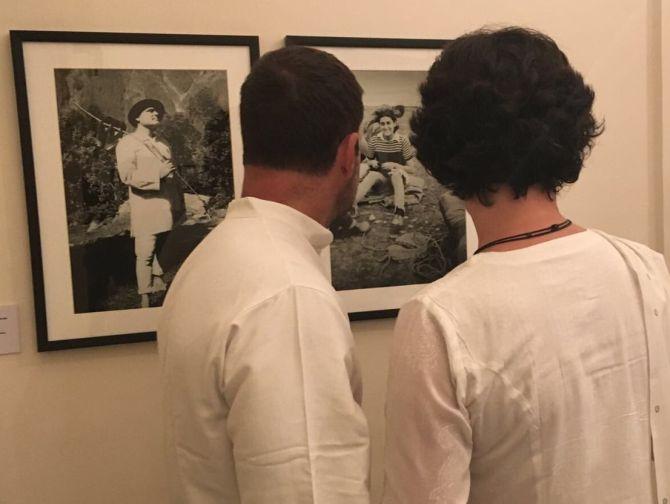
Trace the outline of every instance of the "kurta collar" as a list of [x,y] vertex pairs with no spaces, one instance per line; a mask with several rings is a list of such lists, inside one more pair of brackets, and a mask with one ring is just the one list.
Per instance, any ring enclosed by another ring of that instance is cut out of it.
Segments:
[[291,207],[283,204],[253,197],[244,197],[233,201],[229,205],[226,218],[240,218],[259,215],[267,219],[277,221],[290,227],[297,231],[306,238],[318,254],[333,241],[333,233],[310,217]]

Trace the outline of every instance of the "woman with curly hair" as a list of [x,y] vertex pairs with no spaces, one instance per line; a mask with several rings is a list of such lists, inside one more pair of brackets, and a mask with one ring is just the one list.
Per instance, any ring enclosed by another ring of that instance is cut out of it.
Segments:
[[591,113],[595,94],[552,39],[538,32],[519,28],[475,31],[450,42],[432,66],[421,90],[422,103],[412,121],[417,157],[434,176],[464,202],[477,230],[479,248],[473,257],[425,289],[401,309],[395,331],[388,388],[385,504],[441,502],[458,503],[507,503],[666,502],[670,496],[670,342],[666,336],[670,327],[670,279],[662,256],[645,246],[575,225],[561,214],[555,198],[561,187],[577,180],[584,160],[602,128]]
[[422,181],[413,175],[414,169],[411,163],[415,156],[415,151],[407,137],[398,133],[398,119],[404,115],[404,106],[400,105],[393,107],[383,106],[376,110],[366,129],[364,137],[361,137],[360,145],[361,151],[366,157],[366,162],[369,169],[359,184],[355,199],[355,206],[376,186],[390,181],[393,189],[394,213],[392,225],[398,227],[403,224],[405,213],[405,191],[408,184],[422,185]]

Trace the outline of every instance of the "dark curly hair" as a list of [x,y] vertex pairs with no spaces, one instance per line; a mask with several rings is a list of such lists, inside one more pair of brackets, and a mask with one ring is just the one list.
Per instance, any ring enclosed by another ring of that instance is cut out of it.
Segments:
[[564,184],[576,181],[594,140],[604,129],[592,114],[594,91],[570,65],[566,57],[551,38],[536,31],[515,27],[496,30],[481,30],[467,34],[449,42],[429,71],[426,81],[420,87],[422,103],[411,120],[413,142],[417,149],[417,157],[438,180],[460,198],[467,199],[477,196],[484,205],[491,205],[490,195],[503,185],[509,185],[517,198],[526,195],[530,186],[541,187],[551,198]]

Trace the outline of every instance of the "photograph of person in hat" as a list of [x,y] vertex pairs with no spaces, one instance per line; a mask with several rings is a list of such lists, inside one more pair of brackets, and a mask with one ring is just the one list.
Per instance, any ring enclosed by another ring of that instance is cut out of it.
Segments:
[[129,189],[130,219],[130,231],[133,238],[136,258],[136,275],[138,291],[140,298],[140,307],[145,308],[149,307],[149,294],[165,290],[166,286],[162,278],[163,272],[158,259],[158,254],[167,234],[184,217],[184,202],[182,189],[176,177],[170,146],[156,135],[156,130],[165,114],[165,107],[160,101],[152,99],[143,99],[134,104],[130,109],[127,116],[129,124],[135,128],[133,132],[120,139],[116,147],[117,167],[120,179]]

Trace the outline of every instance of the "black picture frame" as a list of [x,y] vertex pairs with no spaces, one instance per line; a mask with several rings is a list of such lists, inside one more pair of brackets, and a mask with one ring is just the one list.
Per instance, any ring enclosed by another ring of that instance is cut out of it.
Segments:
[[296,45],[323,48],[333,48],[337,47],[344,48],[370,48],[393,49],[434,49],[439,51],[444,48],[449,41],[448,39],[425,39],[403,38],[378,38],[356,37],[320,36],[287,35],[285,41],[285,46]]
[[[99,46],[100,50],[113,45],[137,51],[137,57],[142,58],[142,50],[151,55],[151,48],[164,45],[166,51],[182,46],[186,48],[215,48],[223,52],[229,48],[244,48],[248,53],[248,68],[259,56],[259,41],[258,36],[128,33],[12,30],[10,35],[14,74],[21,148],[27,208],[36,322],[37,348],[39,352],[156,340],[155,330],[112,333],[79,335],[72,337],[61,334],[54,336],[49,325],[49,313],[52,308],[45,293],[44,244],[41,234],[40,219],[50,212],[50,208],[39,208],[40,194],[36,180],[36,172],[41,166],[36,166],[29,98],[29,75],[26,68],[26,44],[86,44]],[[63,222],[63,233],[67,233],[67,223]]]
[[[449,39],[380,38],[297,35],[286,35],[285,40],[285,46],[293,46],[297,45],[317,48],[333,53],[337,56],[355,72],[360,69],[353,60],[347,60],[346,53],[338,54],[339,49],[368,49],[376,55],[384,55],[378,50],[388,50],[390,59],[400,50],[421,51],[429,51],[436,57],[443,48],[449,43]],[[380,303],[373,299],[363,307],[358,305],[358,301],[346,298],[352,291],[340,293],[351,321],[356,321],[372,319],[393,318],[397,316],[400,307],[415,292],[424,284],[417,284],[415,289],[400,289],[394,286],[386,287],[382,289],[360,289],[360,293],[370,291],[370,298],[383,299],[386,292],[403,291],[400,295],[393,294],[393,299],[384,306],[384,302]],[[357,293],[355,297],[359,300],[366,295]],[[431,63],[427,63],[423,70],[427,71]],[[382,305],[370,308],[376,303]]]

